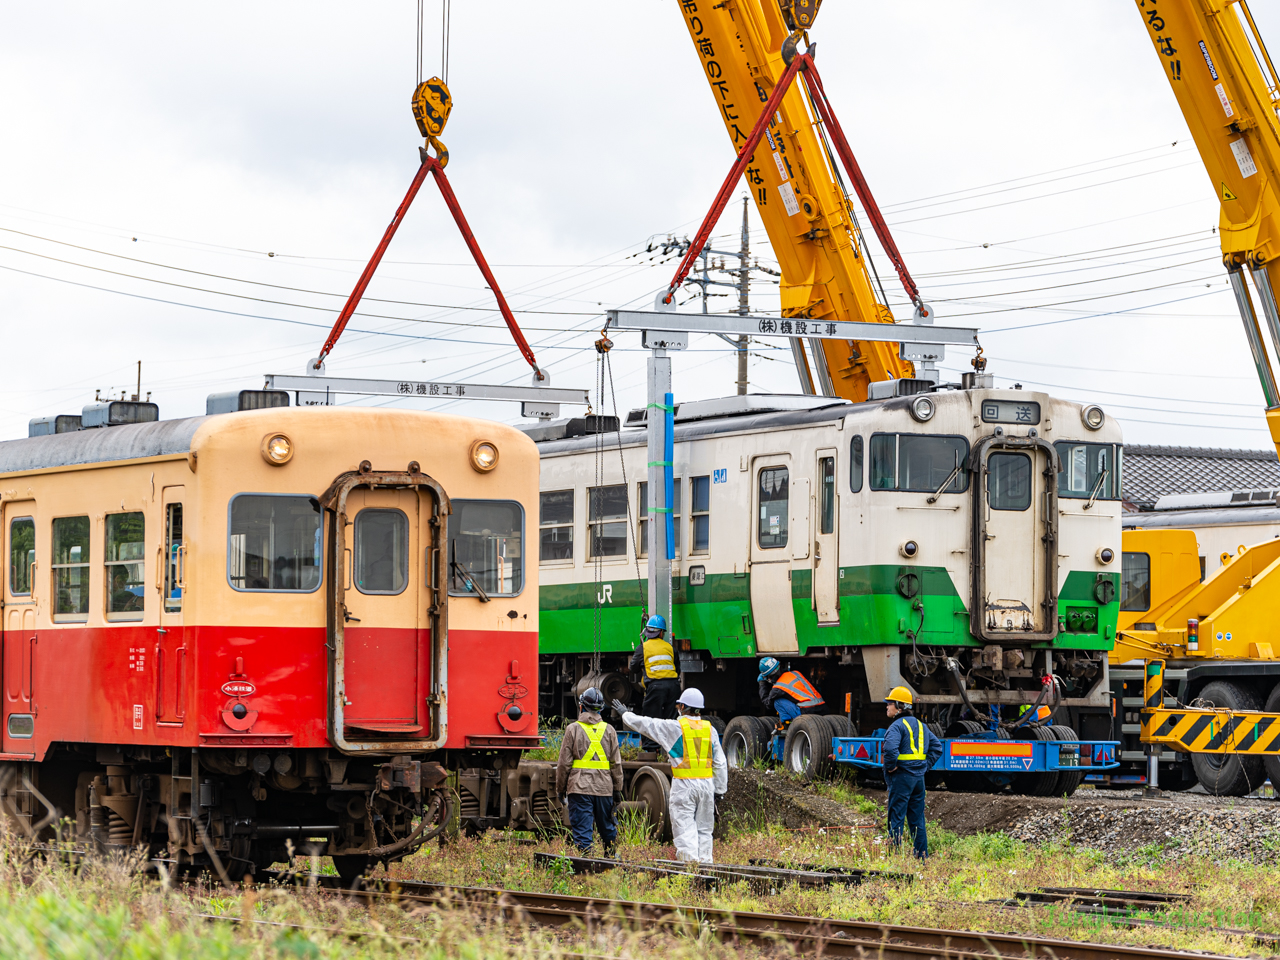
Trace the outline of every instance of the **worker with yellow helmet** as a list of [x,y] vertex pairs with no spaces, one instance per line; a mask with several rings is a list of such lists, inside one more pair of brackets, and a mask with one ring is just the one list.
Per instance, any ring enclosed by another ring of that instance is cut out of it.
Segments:
[[913,835],[913,851],[922,860],[928,855],[925,815],[925,774],[942,755],[942,743],[921,720],[913,716],[913,693],[905,686],[897,686],[889,693],[885,700],[887,716],[892,720],[883,740],[883,759],[887,791],[888,835],[894,847],[901,845],[905,820]]

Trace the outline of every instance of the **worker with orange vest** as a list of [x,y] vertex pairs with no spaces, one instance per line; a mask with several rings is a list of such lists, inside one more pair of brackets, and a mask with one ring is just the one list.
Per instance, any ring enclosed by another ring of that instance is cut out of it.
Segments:
[[777,712],[783,727],[802,714],[820,712],[826,703],[813,685],[800,671],[788,670],[783,674],[781,664],[775,657],[765,657],[759,662],[758,694],[767,709]]
[[668,803],[674,842],[678,860],[713,863],[713,838],[716,799],[728,789],[727,763],[719,737],[709,721],[700,717],[705,705],[704,696],[695,687],[684,690],[677,702],[678,720],[668,720],[643,717],[628,711],[623,703],[615,699],[612,704],[626,727],[659,743],[670,758],[673,781]]

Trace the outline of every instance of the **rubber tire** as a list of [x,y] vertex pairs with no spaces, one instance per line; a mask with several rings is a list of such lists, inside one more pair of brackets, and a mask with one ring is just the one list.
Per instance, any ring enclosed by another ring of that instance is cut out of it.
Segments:
[[371,858],[366,855],[356,854],[350,854],[331,857],[344,889],[354,889],[358,880],[369,870],[371,863]]
[[729,767],[741,769],[749,767],[762,756],[758,727],[753,717],[740,716],[730,720],[720,738]]
[[809,781],[820,775],[820,768],[825,767],[830,744],[830,730],[823,717],[815,715],[802,715],[791,722],[785,739],[783,755],[785,771]]
[[[1263,758],[1264,771],[1277,792],[1277,796],[1280,796],[1280,756],[1267,756]],[[1269,694],[1264,707],[1264,711],[1270,713],[1280,712],[1280,684],[1277,684]]]
[[[926,790],[935,790],[942,786],[946,781],[947,772],[943,770],[931,770],[925,773],[925,782]],[[925,724],[932,734],[939,739],[943,739],[943,728],[941,724],[936,722]]]
[[714,715],[705,717],[722,741],[727,725],[725,721],[719,717]]
[[[1012,788],[1015,792],[1030,796],[1049,797],[1057,794],[1062,775],[1057,771],[1016,774],[1013,779]],[[1044,742],[1058,739],[1052,728],[1039,725],[1032,725],[1016,728],[1013,732],[1014,738],[1019,740]]]
[[[1083,782],[1086,773],[1083,767],[1077,771],[1060,771],[1057,793],[1065,797],[1071,797]],[[1061,741],[1073,741],[1081,739],[1072,727],[1055,724],[1047,728]]]
[[[1262,758],[1239,755],[1225,755],[1193,753],[1192,762],[1198,780],[1209,794],[1219,796],[1243,796],[1260,786],[1265,776]],[[1216,706],[1238,711],[1258,711],[1260,707],[1259,699],[1251,690],[1230,681],[1212,681],[1199,693],[1198,698],[1209,702]]]

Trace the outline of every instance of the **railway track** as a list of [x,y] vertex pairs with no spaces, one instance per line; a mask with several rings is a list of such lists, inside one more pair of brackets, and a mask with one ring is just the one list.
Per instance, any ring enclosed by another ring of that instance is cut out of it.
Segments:
[[353,898],[368,903],[417,904],[470,909],[505,923],[528,923],[546,926],[576,925],[589,930],[612,924],[665,930],[673,934],[696,935],[705,930],[726,943],[785,943],[801,954],[883,960],[992,960],[997,957],[1024,960],[1187,960],[1191,957],[1216,959],[1214,955],[1123,945],[1100,944],[1008,934],[950,930],[868,922],[627,901],[549,893],[390,880],[367,880],[360,889],[343,890],[336,877],[324,875],[276,875],[273,879],[281,885],[295,884]]

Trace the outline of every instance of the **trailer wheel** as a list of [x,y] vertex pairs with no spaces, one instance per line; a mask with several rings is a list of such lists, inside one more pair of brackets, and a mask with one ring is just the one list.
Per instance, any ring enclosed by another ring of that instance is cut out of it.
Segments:
[[[1058,784],[1056,789],[1059,794],[1068,797],[1072,796],[1083,782],[1085,774],[1083,768],[1078,771],[1060,771]],[[1079,736],[1072,727],[1055,725],[1048,728],[1060,741],[1067,741],[1080,740]]]
[[791,722],[784,745],[784,766],[788,773],[796,774],[807,781],[822,775],[829,763],[827,759],[830,752],[831,730],[824,718],[816,715],[802,715]]
[[[979,772],[952,770],[947,772],[945,779],[948,790],[952,792],[971,793],[987,791],[989,781]],[[981,733],[987,728],[981,722],[969,720],[959,720],[951,723],[945,730],[945,738],[967,738]]]
[[750,767],[763,756],[758,728],[755,717],[741,716],[732,719],[726,727],[721,739],[728,767],[740,769]]
[[[1012,785],[1015,792],[1030,796],[1053,796],[1058,793],[1061,775],[1058,771],[1043,771],[1045,772],[1015,774]],[[1021,727],[1016,730],[1017,739],[1045,742],[1058,739],[1052,728],[1038,725]]]
[[[1264,771],[1280,796],[1280,757],[1274,756],[1264,756],[1263,761]],[[1280,683],[1272,690],[1266,701],[1264,708],[1265,712],[1272,713],[1280,712]]]
[[[947,774],[942,770],[931,770],[925,773],[925,782],[926,790],[933,790],[939,788],[945,783]],[[943,728],[941,724],[936,722],[925,724],[930,732],[939,739],[943,739]]]
[[[1265,775],[1261,758],[1242,755],[1194,753],[1191,759],[1198,780],[1208,793],[1219,796],[1243,796],[1260,786]],[[1220,680],[1209,683],[1199,694],[1199,698],[1216,706],[1237,711],[1256,711],[1260,709],[1258,699],[1252,691],[1233,682]]]

